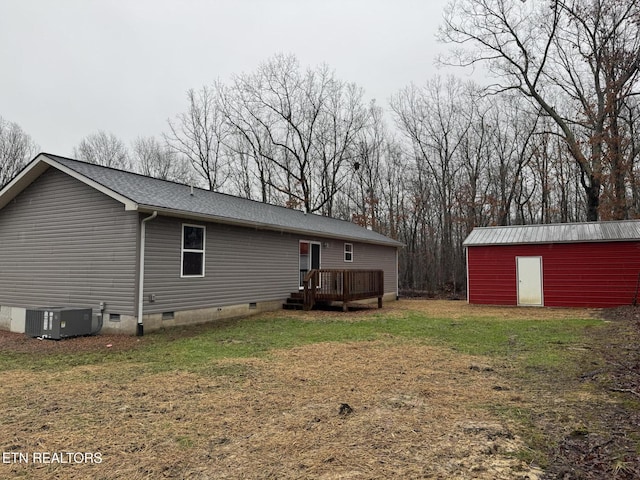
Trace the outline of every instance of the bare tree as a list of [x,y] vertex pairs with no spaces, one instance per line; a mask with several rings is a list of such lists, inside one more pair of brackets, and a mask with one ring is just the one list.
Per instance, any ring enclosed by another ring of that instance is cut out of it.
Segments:
[[492,161],[489,167],[489,177],[490,187],[497,206],[496,221],[497,225],[508,225],[512,223],[524,223],[522,219],[516,221],[513,215],[514,203],[523,204],[528,194],[524,187],[531,179],[528,168],[532,155],[532,149],[531,142],[537,130],[539,116],[538,112],[528,110],[520,99],[511,95],[504,95],[500,98],[496,99],[490,117],[492,127],[490,133]]
[[[627,0],[557,0],[528,2],[519,0],[455,0],[450,2],[440,34],[441,39],[459,46],[444,62],[459,65],[485,64],[498,81],[489,89],[494,92],[513,90],[520,92],[556,123],[571,155],[581,172],[581,181],[587,201],[587,220],[599,219],[603,180],[613,182],[617,204],[608,207],[613,218],[625,217],[624,179],[628,162],[619,146],[623,141],[617,126],[621,105],[632,93],[640,74],[640,4]],[[566,100],[558,104],[553,102],[558,96]],[[608,168],[611,175],[610,179],[603,178]],[[473,46],[472,50],[463,50],[464,46]]]
[[244,91],[240,87],[240,83],[237,79],[234,86],[230,88],[220,83],[216,84],[222,110],[229,128],[230,135],[226,139],[226,145],[234,159],[231,169],[231,180],[237,193],[248,198],[258,198],[265,203],[285,203],[278,198],[282,194],[274,187],[275,181],[275,167],[268,159],[272,155],[260,153],[273,151],[268,134],[262,126],[259,119],[252,115],[246,107],[247,98]]
[[351,172],[347,177],[347,184],[345,190],[345,199],[349,204],[348,209],[353,222],[380,232],[383,223],[382,214],[380,210],[384,187],[382,178],[386,157],[388,153],[389,139],[383,119],[383,110],[372,102],[369,106],[369,125],[359,133],[355,146],[354,155]]
[[381,232],[395,239],[399,238],[400,232],[400,226],[404,214],[403,205],[405,197],[407,176],[405,171],[407,163],[401,145],[394,137],[389,136],[386,140],[383,154],[384,161],[381,166],[380,172],[381,182],[381,200],[382,206],[380,211],[384,213],[384,220],[379,219],[380,223],[384,222],[386,225],[385,229],[380,229]]
[[460,153],[462,165],[459,183],[456,193],[456,201],[465,225],[463,235],[465,239],[475,226],[485,226],[495,221],[495,211],[496,203],[491,194],[491,179],[490,166],[495,158],[493,139],[493,131],[497,127],[493,118],[495,107],[495,103],[477,97],[473,97],[474,102],[469,104],[469,114],[473,117],[468,132],[463,138],[460,148]]
[[[363,90],[354,84],[345,84],[341,82],[333,82],[327,100],[326,107],[321,116],[318,131],[313,143],[313,148],[320,161],[316,172],[317,182],[320,186],[319,196],[322,204],[321,212],[326,215],[332,216],[334,212],[334,201],[349,179],[358,170],[354,167],[359,158],[357,147],[362,133],[366,131],[370,123],[372,115],[380,114],[374,109],[366,109],[363,103]],[[372,194],[369,199],[372,208],[376,200],[374,192],[375,188],[370,188]],[[375,227],[375,215],[372,219]]]
[[171,132],[165,136],[166,143],[176,152],[188,158],[196,172],[204,181],[208,189],[217,190],[223,187],[228,177],[227,165],[228,160],[224,146],[225,138],[227,134],[225,121],[219,105],[215,88],[205,86],[197,91],[192,89],[187,92],[188,104],[188,110],[177,115],[175,121],[167,120]]
[[174,181],[182,183],[192,183],[195,181],[194,174],[188,161],[155,137],[139,137],[132,143],[132,153],[134,166],[141,174],[161,179]]
[[417,186],[432,192],[430,202],[437,201],[437,209],[433,210],[428,205],[424,206],[425,211],[430,212],[429,224],[438,232],[437,242],[431,242],[437,250],[433,256],[438,265],[434,269],[438,283],[449,281],[456,285],[457,270],[461,268],[460,260],[456,254],[456,194],[463,165],[461,159],[461,150],[471,125],[473,116],[468,114],[471,110],[473,85],[466,85],[451,76],[445,83],[439,78],[429,81],[423,89],[413,86],[408,87],[392,98],[392,108],[396,116],[398,125],[409,141],[416,160]]
[[363,91],[354,85],[338,81],[327,66],[302,71],[295,56],[278,55],[259,67],[255,73],[237,76],[226,98],[225,114],[236,135],[242,138],[245,152],[252,157],[259,168],[261,182],[284,196],[284,203],[290,207],[331,215],[335,198],[346,180],[341,171],[352,163],[357,135],[366,125],[367,113],[362,102]]
[[78,159],[90,163],[120,169],[129,169],[131,165],[128,152],[125,144],[112,133],[108,133],[101,130],[83,138],[78,145],[73,148],[73,156]]
[[637,96],[626,100],[622,115],[629,140],[627,147],[627,153],[631,163],[630,170],[630,181],[632,213],[635,217],[640,217],[640,115],[640,97]]
[[10,181],[26,164],[37,152],[39,147],[35,144],[29,135],[24,132],[18,124],[7,121],[0,117],[0,188]]

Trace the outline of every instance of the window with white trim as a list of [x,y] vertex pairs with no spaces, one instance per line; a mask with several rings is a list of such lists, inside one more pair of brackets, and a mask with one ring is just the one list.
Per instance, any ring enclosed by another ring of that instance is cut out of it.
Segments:
[[181,268],[181,277],[204,277],[205,251],[205,227],[196,225],[184,224],[182,226]]
[[353,244],[351,243],[344,243],[344,262],[353,262]]

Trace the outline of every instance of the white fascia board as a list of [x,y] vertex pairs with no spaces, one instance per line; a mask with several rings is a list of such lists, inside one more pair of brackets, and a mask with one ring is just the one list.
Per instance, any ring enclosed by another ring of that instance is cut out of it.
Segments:
[[0,191],[0,209],[5,206],[22,191],[32,183],[49,168],[53,167],[63,172],[123,204],[126,211],[133,211],[138,210],[138,205],[130,199],[121,195],[59,163],[43,154],[39,154],[13,179]]
[[43,155],[41,160],[89,186],[95,189],[121,203],[124,205],[125,211],[134,211],[138,210],[138,204],[130,199],[84,176],[60,163],[59,163],[52,159]]

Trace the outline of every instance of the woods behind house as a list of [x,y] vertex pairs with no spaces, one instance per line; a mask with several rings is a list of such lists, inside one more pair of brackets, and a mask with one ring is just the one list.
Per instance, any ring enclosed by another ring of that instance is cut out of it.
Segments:
[[[400,88],[384,105],[368,99],[362,87],[339,78],[329,66],[303,67],[294,55],[276,54],[253,71],[187,91],[185,110],[168,121],[167,131],[158,137],[138,138],[128,147],[113,134],[99,130],[79,141],[72,154],[76,158],[297,209],[350,220],[404,242],[400,260],[400,287],[431,291],[464,289],[465,263],[462,241],[475,226],[629,219],[640,217],[640,4],[631,0],[558,1],[464,0],[450,2],[438,36],[451,46],[450,55],[438,59],[442,65],[475,66],[477,81],[442,75]],[[9,181],[38,150],[33,140],[18,125],[0,118],[0,185]]]

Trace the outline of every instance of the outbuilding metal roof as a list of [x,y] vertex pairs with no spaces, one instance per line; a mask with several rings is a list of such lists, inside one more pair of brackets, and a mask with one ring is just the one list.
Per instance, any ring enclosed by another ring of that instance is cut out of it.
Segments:
[[161,214],[244,226],[260,229],[291,232],[393,246],[402,246],[402,243],[348,221],[312,214],[202,189],[193,188],[193,194],[190,186],[87,163],[42,152],[25,169],[0,191],[0,208],[50,166],[60,169],[123,203],[126,210],[145,212],[157,211]]
[[626,221],[616,221],[536,225],[488,227],[478,227],[471,232],[464,242],[463,246],[526,244],[559,243],[594,242],[604,242],[640,240],[640,220],[630,220]]

